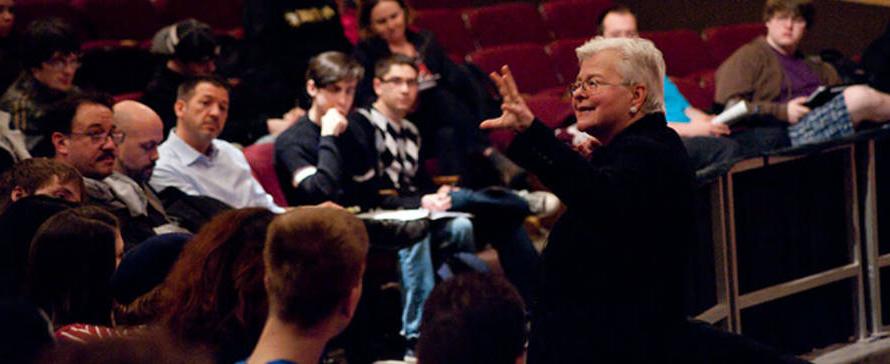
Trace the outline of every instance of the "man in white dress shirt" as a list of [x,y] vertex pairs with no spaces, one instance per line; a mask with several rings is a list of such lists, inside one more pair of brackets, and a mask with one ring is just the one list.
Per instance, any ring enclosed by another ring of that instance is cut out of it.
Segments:
[[228,85],[223,81],[214,77],[198,77],[184,82],[179,88],[174,110],[177,117],[176,127],[171,131],[166,141],[157,149],[160,155],[149,183],[159,192],[169,187],[174,187],[189,195],[202,195],[215,198],[236,208],[251,207],[264,207],[276,212],[284,212],[283,208],[275,204],[272,198],[252,175],[248,162],[241,151],[229,143],[217,138],[225,126],[228,114],[229,98]]

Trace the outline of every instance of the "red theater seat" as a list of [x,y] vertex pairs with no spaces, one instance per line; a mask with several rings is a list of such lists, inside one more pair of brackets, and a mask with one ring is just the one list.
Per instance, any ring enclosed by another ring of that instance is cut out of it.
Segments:
[[132,39],[136,40],[149,39],[164,25],[155,7],[147,0],[76,0],[72,3],[84,14],[90,25],[93,37],[100,39]]
[[448,54],[458,56],[453,58],[462,59],[466,54],[475,50],[474,41],[472,36],[467,28],[463,19],[463,12],[459,9],[429,9],[415,11],[414,25],[422,29],[428,30],[434,33],[439,42]]
[[563,86],[559,81],[555,70],[543,46],[528,43],[524,44],[505,45],[486,48],[470,53],[467,57],[468,61],[476,65],[482,70],[487,73],[497,70],[502,66],[506,64],[510,66],[518,87],[521,92],[531,95],[541,93],[556,95],[561,94],[564,90]]
[[537,43],[542,45],[548,43],[551,39],[547,28],[544,24],[540,14],[532,4],[518,2],[500,4],[482,7],[470,10],[466,13],[468,25],[472,34],[480,47],[486,47],[505,44],[528,43]]
[[243,149],[243,152],[251,168],[253,175],[267,192],[272,196],[275,203],[280,206],[288,206],[285,196],[279,182],[275,168],[275,160],[274,143],[265,143],[261,144],[253,144]]
[[685,76],[694,72],[708,69],[715,68],[715,63],[711,58],[702,39],[699,34],[691,30],[685,29],[679,29],[675,30],[650,32],[641,33],[641,37],[652,40],[657,48],[663,53],[667,68],[667,73],[672,76]]
[[448,8],[464,8],[472,6],[474,2],[473,0],[408,0],[407,3],[411,8],[416,9]]
[[562,0],[558,1],[547,2],[540,5],[540,11],[543,17],[545,23],[553,33],[557,39],[572,38],[589,38],[596,33],[596,20],[602,11],[612,5],[612,0]]
[[678,88],[680,92],[693,107],[706,111],[709,110],[713,101],[713,95],[709,95],[707,91],[699,83],[694,80],[685,78],[670,78]]
[[579,64],[575,49],[582,45],[586,41],[583,37],[579,39],[563,39],[557,40],[547,45],[546,49],[549,54],[558,73],[561,77],[562,84],[567,85],[575,80],[579,69]]
[[15,7],[15,28],[20,33],[26,28],[28,24],[34,20],[51,17],[59,18],[69,24],[78,36],[82,39],[89,39],[88,29],[86,20],[82,12],[78,9],[70,4],[69,0],[21,0],[16,2]]
[[743,23],[706,28],[703,32],[704,42],[712,58],[717,64],[721,63],[740,47],[749,42],[758,36],[766,34],[766,26],[762,23]]
[[243,10],[244,0],[166,0],[157,2],[155,4],[170,23],[189,18],[194,18],[208,24],[213,28],[225,30],[234,29],[242,26],[243,20]]

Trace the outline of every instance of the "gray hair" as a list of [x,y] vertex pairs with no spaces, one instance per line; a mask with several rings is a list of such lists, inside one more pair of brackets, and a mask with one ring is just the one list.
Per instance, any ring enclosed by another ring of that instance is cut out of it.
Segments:
[[580,62],[590,58],[597,53],[608,50],[618,51],[621,55],[621,59],[617,66],[619,72],[626,83],[644,85],[647,90],[647,97],[641,108],[642,113],[664,112],[664,87],[663,82],[665,74],[665,65],[662,52],[657,49],[651,41],[640,38],[606,38],[599,36],[586,42],[575,50]]

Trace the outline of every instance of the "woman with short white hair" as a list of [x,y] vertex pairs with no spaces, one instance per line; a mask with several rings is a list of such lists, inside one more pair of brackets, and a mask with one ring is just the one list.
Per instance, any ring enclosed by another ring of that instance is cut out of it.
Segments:
[[683,303],[683,268],[693,228],[691,219],[693,175],[681,140],[665,121],[663,99],[664,62],[661,54],[649,40],[630,38],[614,39],[594,38],[577,49],[580,65],[579,75],[569,88],[579,129],[594,136],[580,154],[558,141],[550,130],[537,120],[524,102],[507,66],[491,76],[503,97],[502,116],[482,122],[481,128],[508,128],[518,132],[508,152],[512,159],[538,176],[568,207],[553,229],[543,255],[542,272],[537,298],[532,304],[532,329],[529,344],[529,363],[558,363],[602,361],[641,362],[675,362],[680,335],[686,325]]

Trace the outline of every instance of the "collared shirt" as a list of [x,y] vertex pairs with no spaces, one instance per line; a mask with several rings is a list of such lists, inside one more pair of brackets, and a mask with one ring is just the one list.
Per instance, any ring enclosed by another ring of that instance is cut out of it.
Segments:
[[226,141],[213,139],[208,155],[200,153],[177,136],[174,129],[170,131],[169,138],[158,147],[159,158],[150,181],[151,186],[160,191],[167,187],[174,187],[189,195],[200,195],[212,197],[237,208],[252,207],[263,207],[280,214],[285,210],[274,203],[272,198],[252,175],[248,162],[241,151]]

